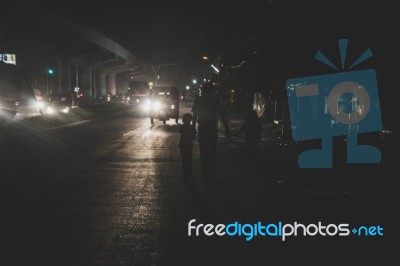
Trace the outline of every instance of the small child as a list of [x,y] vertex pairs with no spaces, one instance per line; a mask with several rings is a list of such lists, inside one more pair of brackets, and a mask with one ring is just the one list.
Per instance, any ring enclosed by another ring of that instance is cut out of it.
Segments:
[[191,124],[193,116],[189,113],[185,113],[182,118],[183,124],[180,124],[179,130],[180,136],[179,144],[180,152],[182,160],[182,166],[184,177],[184,183],[191,179],[192,175],[192,163],[193,145],[193,141],[196,137],[197,132],[194,126]]
[[261,122],[255,110],[249,110],[245,122],[242,126],[237,133],[238,135],[245,130],[246,134],[245,138],[246,144],[246,157],[247,161],[246,164],[247,170],[255,170],[257,163],[258,157],[259,143],[261,139]]

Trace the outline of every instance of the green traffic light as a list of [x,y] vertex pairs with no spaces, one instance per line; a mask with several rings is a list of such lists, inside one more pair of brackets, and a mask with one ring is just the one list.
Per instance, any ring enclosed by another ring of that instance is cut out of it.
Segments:
[[48,69],[48,74],[52,75],[54,72],[52,69]]

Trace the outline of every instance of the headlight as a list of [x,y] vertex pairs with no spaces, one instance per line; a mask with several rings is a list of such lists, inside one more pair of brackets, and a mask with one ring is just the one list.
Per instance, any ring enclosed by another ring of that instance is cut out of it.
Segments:
[[62,109],[63,114],[64,113],[68,113],[69,111],[69,107],[64,107],[66,108]]
[[54,109],[52,107],[48,106],[46,110],[46,113],[50,114],[54,113]]
[[152,106],[152,109],[156,111],[160,110],[161,108],[161,103],[159,102],[154,102]]
[[143,110],[145,111],[149,111],[151,107],[151,102],[152,101],[149,100],[145,101],[145,102],[143,106]]
[[136,99],[136,102],[139,103],[141,101],[138,99]]
[[44,106],[43,102],[39,101],[36,103],[37,108],[41,109],[41,108],[45,107]]
[[171,108],[172,109],[176,108],[175,107],[172,103]]

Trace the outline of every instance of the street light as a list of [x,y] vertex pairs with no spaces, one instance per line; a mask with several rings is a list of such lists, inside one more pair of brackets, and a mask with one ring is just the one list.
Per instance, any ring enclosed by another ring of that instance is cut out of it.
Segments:
[[[49,76],[52,76],[54,74],[54,70],[50,68],[48,69],[47,70],[46,81],[46,85],[47,97],[49,94]],[[52,92],[52,78],[50,78],[50,92]]]
[[219,69],[212,64],[211,67],[218,73],[219,73]]
[[197,84],[197,80],[195,79],[193,79],[192,82],[193,84]]
[[188,84],[186,87],[186,90],[189,90],[190,88],[190,86]]

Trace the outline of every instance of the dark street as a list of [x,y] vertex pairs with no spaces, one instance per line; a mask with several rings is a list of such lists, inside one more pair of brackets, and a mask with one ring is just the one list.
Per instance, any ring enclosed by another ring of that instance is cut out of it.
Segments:
[[[245,260],[249,256],[262,256],[264,249],[277,254],[288,251],[296,253],[297,245],[312,247],[320,252],[331,246],[346,251],[350,243],[379,251],[382,239],[377,239],[370,243],[353,237],[349,240],[328,239],[324,240],[300,238],[282,242],[278,239],[255,239],[247,243],[244,238],[187,237],[187,223],[192,219],[206,223],[226,223],[237,221],[252,223],[259,221],[293,221],[310,222],[317,221],[380,224],[388,218],[385,210],[379,207],[390,202],[384,186],[376,185],[376,177],[383,168],[370,166],[368,174],[353,177],[364,184],[352,181],[332,179],[321,170],[305,171],[295,170],[295,152],[280,152],[266,141],[258,171],[252,175],[244,173],[243,164],[244,149],[239,138],[226,139],[221,135],[218,153],[218,178],[208,186],[202,183],[197,146],[195,146],[193,182],[185,185],[182,181],[179,153],[177,147],[178,136],[176,123],[150,125],[149,118],[137,116],[126,105],[118,105],[112,114],[80,124],[45,130],[36,130],[27,134],[26,125],[14,124],[1,138],[2,169],[7,169],[1,180],[2,238],[5,255],[13,263],[20,265],[35,261],[45,264],[62,265],[120,265],[209,265],[214,263]],[[111,108],[105,105],[96,108]]]

